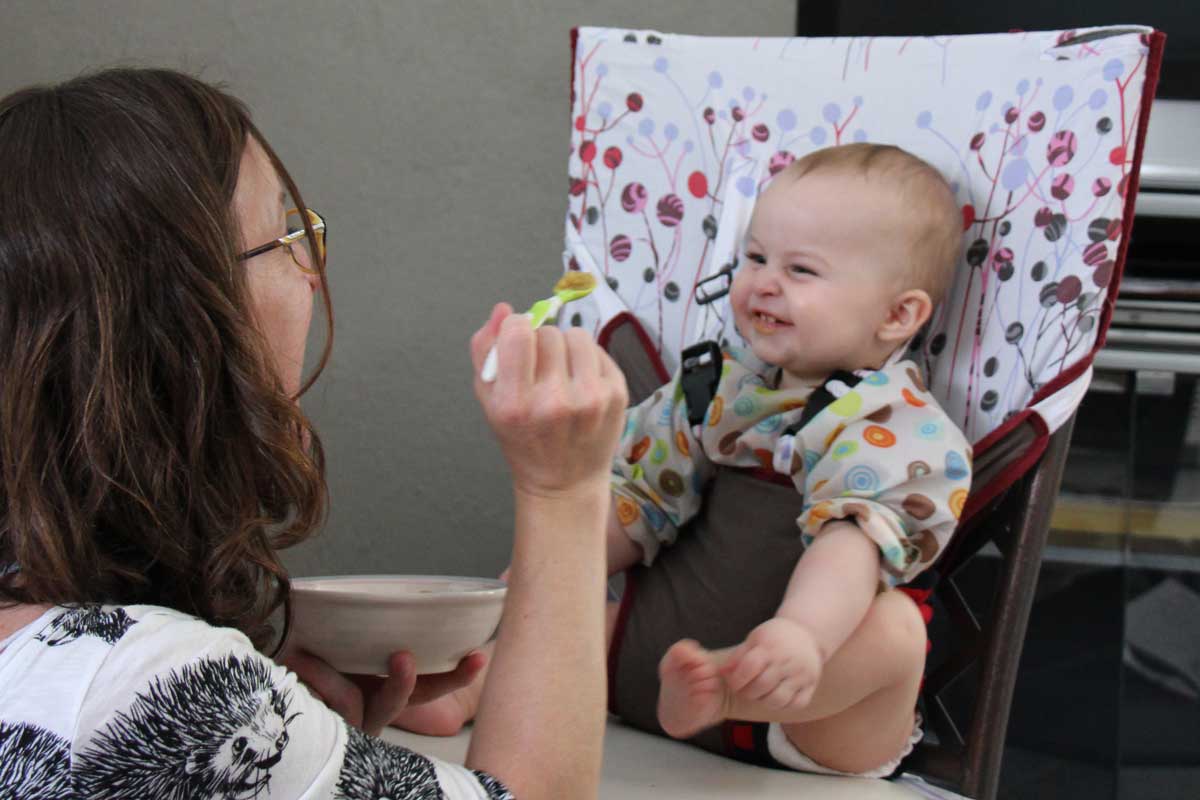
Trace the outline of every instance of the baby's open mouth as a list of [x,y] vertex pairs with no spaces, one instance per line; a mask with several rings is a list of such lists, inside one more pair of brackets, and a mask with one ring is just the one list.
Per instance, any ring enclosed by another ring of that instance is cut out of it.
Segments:
[[791,327],[791,324],[781,320],[763,312],[752,312],[753,327],[760,333],[767,334],[772,333],[782,328]]

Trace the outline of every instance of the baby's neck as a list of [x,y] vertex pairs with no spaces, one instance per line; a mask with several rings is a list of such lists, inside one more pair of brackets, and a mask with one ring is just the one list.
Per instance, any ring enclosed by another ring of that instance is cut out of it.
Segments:
[[778,376],[775,381],[775,388],[780,390],[793,389],[812,389],[822,384],[832,373],[837,371],[854,372],[862,370],[868,370],[873,371],[881,369],[906,349],[906,346],[899,348],[873,362],[850,367],[838,367],[825,374],[817,376],[803,375],[791,372],[781,367]]

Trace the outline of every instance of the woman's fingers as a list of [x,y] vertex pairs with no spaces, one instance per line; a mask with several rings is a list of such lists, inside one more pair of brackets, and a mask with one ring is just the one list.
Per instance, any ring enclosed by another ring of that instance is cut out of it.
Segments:
[[571,328],[566,331],[564,336],[568,357],[568,369],[570,378],[580,390],[590,395],[597,390],[601,372],[601,357],[603,351],[582,328]]
[[416,683],[415,663],[412,654],[405,652],[393,653],[389,660],[389,676],[380,683],[376,689],[364,698],[364,708],[362,726],[363,731],[373,736],[378,736],[389,722],[408,705]]
[[363,706],[362,693],[358,685],[319,658],[300,650],[292,650],[280,659],[280,663],[294,672],[301,681],[328,706],[352,725],[361,726],[363,719]]
[[565,379],[569,372],[569,363],[567,347],[562,331],[553,327],[541,327],[536,331],[537,343],[537,360],[533,378],[542,390],[548,385]]
[[417,679],[416,686],[409,700],[410,704],[415,705],[428,702],[472,683],[487,663],[487,655],[477,650],[468,654],[461,660],[453,671],[442,673],[422,675]]
[[498,337],[501,325],[504,319],[513,314],[513,308],[508,303],[498,303],[493,308],[488,319],[480,329],[470,339],[470,349],[474,372],[478,374],[481,369],[489,351]]
[[537,358],[537,339],[528,319],[525,315],[512,314],[504,318],[500,323],[498,336],[495,343],[498,360],[498,367],[494,393],[502,397],[521,398],[524,394],[523,389],[533,381]]

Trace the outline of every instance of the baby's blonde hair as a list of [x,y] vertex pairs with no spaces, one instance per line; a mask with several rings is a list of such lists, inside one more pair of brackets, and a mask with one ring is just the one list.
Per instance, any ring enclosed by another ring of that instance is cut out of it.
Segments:
[[910,217],[909,258],[907,264],[900,264],[900,275],[909,287],[925,290],[935,304],[943,299],[952,281],[962,249],[962,216],[952,191],[940,172],[922,159],[896,146],[867,143],[854,143],[824,148],[810,153],[790,164],[774,180],[796,180],[816,172],[848,173],[860,175],[869,180],[885,181],[899,191],[903,212]]

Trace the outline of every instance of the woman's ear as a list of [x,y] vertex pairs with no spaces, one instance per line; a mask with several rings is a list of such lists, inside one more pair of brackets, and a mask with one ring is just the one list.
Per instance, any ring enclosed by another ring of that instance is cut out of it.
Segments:
[[877,331],[877,335],[882,341],[893,344],[898,344],[913,337],[931,316],[933,305],[929,296],[924,290],[912,289],[902,293],[893,300],[883,321]]

